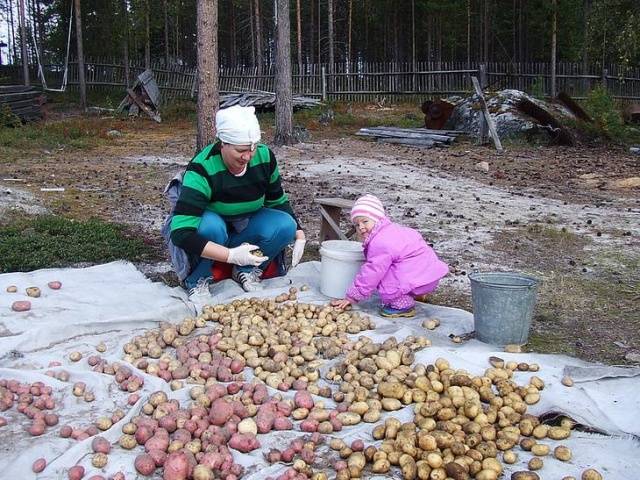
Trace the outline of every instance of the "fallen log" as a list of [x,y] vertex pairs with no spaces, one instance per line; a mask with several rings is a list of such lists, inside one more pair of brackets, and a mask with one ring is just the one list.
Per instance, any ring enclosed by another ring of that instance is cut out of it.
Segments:
[[425,148],[432,148],[438,146],[446,146],[445,144],[428,139],[403,138],[395,137],[380,137],[375,140],[379,143],[384,143],[397,144],[420,147]]
[[454,137],[444,135],[430,134],[426,134],[414,132],[402,132],[382,130],[376,130],[374,131],[364,128],[358,131],[355,135],[361,136],[380,137],[418,139],[427,139],[439,142],[448,143],[453,143]]

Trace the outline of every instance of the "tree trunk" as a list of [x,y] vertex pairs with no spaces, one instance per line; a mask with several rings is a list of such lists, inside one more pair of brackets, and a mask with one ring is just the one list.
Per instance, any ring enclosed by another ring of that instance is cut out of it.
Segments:
[[348,0],[348,33],[347,46],[347,50],[346,61],[348,65],[351,62],[352,46],[352,10],[353,6],[352,4],[352,0]]
[[275,121],[276,127],[274,141],[276,145],[292,144],[296,142],[293,135],[293,107],[292,90],[291,67],[290,34],[289,0],[277,0],[276,57],[276,76],[275,80],[276,86]]
[[262,23],[260,20],[260,0],[256,0],[255,7],[255,18],[254,22],[256,29],[256,61],[258,69],[258,75],[262,75],[262,66],[264,62],[264,59],[262,55]]
[[145,0],[144,8],[145,22],[145,69],[151,69],[150,43],[150,9],[149,0]]
[[484,0],[483,25],[484,26],[483,33],[483,61],[485,64],[489,62],[489,51],[490,29],[490,13],[489,15],[490,0]]
[[317,12],[317,60],[318,64],[322,63],[321,41],[322,31],[322,27],[321,4],[321,0],[317,0],[318,5]]
[[556,66],[557,44],[557,0],[552,0],[552,23],[551,56],[551,79],[550,94],[553,99],[556,95]]
[[392,45],[393,51],[393,61],[397,63],[399,60],[399,39],[398,16],[398,5],[394,0],[391,5],[393,13],[393,41]]
[[12,63],[15,64],[17,63],[17,59],[18,57],[16,49],[16,39],[14,26],[13,5],[12,0],[8,1],[9,14],[10,24],[12,56],[13,60]]
[[301,18],[301,11],[300,0],[296,0],[296,16],[297,26],[296,24],[297,30],[297,50],[298,70],[298,74],[301,74],[302,70],[302,41]]
[[25,24],[25,15],[24,0],[19,0],[19,24],[21,44],[21,58],[23,70],[23,81],[25,86],[30,86],[29,65],[28,55],[27,50],[27,40]]
[[122,0],[121,5],[123,16],[123,52],[124,70],[125,82],[128,89],[130,85],[129,46],[129,20],[126,0]]
[[78,76],[79,84],[80,102],[82,109],[86,111],[87,107],[85,72],[84,62],[83,43],[82,25],[81,16],[81,0],[75,0],[75,18],[76,28],[77,50],[77,58]]
[[413,88],[415,92],[416,82],[415,72],[417,71],[416,56],[416,52],[415,29],[415,0],[412,0],[411,6],[412,8],[411,12],[412,34],[412,71],[414,72],[413,81]]
[[218,47],[217,43],[218,25],[218,0],[197,0],[197,51],[198,97],[197,120],[197,147],[198,151],[215,140],[215,114],[218,108]]
[[314,56],[315,46],[315,32],[316,28],[315,17],[315,4],[314,0],[311,0],[309,7],[308,38],[306,51],[307,53],[307,64],[313,64],[315,60],[315,54]]
[[168,7],[167,0],[163,0],[164,20],[164,32],[165,54],[165,67],[168,67],[169,63],[170,54],[169,45],[169,28],[168,11]]
[[232,1],[230,7],[230,14],[231,18],[230,23],[231,23],[230,28],[230,61],[231,65],[235,67],[237,65],[238,61],[236,35],[236,15],[235,2]]
[[249,16],[248,14],[249,19],[250,29],[251,49],[250,53],[251,57],[251,66],[255,68],[256,66],[256,59],[255,36],[254,20],[253,11],[253,0],[249,0],[248,4],[249,6]]
[[[327,0],[327,14],[328,36],[328,61],[329,73],[334,73],[334,64],[335,60],[334,55],[334,45],[333,12],[333,0]],[[331,77],[331,86],[333,83],[333,77]]]
[[466,40],[467,44],[466,43],[467,57],[467,68],[470,69],[471,67],[471,0],[467,0],[467,36]]

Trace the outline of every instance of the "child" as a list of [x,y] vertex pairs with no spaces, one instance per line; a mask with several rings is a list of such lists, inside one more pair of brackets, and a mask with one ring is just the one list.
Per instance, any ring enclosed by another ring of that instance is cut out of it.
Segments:
[[346,293],[346,299],[332,301],[333,306],[342,308],[365,299],[377,290],[382,301],[380,314],[385,317],[411,317],[415,315],[415,299],[435,290],[440,279],[448,273],[448,266],[438,258],[433,250],[416,230],[393,223],[386,216],[381,201],[373,195],[365,195],[357,199],[351,211],[351,219],[363,241],[365,260],[354,281]]

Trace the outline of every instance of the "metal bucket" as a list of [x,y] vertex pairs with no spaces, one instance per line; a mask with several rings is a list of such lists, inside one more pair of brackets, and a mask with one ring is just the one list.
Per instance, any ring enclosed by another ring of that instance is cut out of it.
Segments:
[[534,278],[515,273],[507,273],[496,272],[484,273],[476,272],[470,274],[475,331],[477,339],[486,343],[502,346],[508,344],[526,344],[536,301],[538,280]]

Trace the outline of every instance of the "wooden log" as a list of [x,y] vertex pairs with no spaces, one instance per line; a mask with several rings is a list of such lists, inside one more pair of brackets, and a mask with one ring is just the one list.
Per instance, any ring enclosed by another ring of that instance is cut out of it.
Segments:
[[377,138],[377,143],[384,143],[399,144],[419,147],[426,148],[431,148],[437,146],[444,146],[444,144],[433,140],[425,139],[397,138],[391,137],[385,137],[383,138]]
[[141,97],[140,97],[131,89],[127,89],[127,92],[131,98],[139,108],[145,112],[149,116],[157,122],[160,123],[161,119],[160,115],[156,112],[152,111],[144,102]]
[[393,138],[405,138],[424,139],[428,139],[445,143],[453,143],[454,137],[443,135],[427,134],[408,132],[399,132],[378,130],[374,132],[371,132],[366,129],[362,129],[355,135],[362,136],[384,137]]
[[370,130],[375,130],[380,129],[397,131],[402,132],[417,132],[447,135],[453,135],[453,136],[466,134],[466,132],[457,130],[450,130],[428,129],[420,127],[414,128],[388,127],[386,126],[380,126],[376,127],[365,127]]
[[494,123],[492,118],[488,110],[478,79],[474,76],[471,77],[476,94],[480,97],[480,102],[482,107],[482,111],[485,120],[489,129],[490,134],[493,140],[496,149],[500,154],[504,151]]

